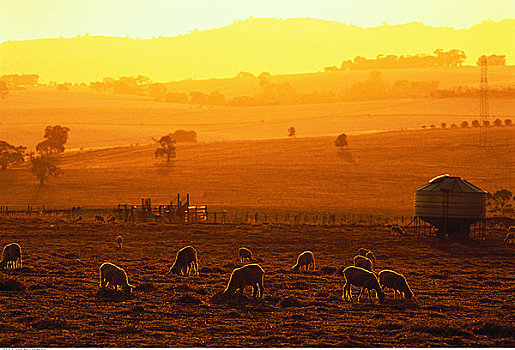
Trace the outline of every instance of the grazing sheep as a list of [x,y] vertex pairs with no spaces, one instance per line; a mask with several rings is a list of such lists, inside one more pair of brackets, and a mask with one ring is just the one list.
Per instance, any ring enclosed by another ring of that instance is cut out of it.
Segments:
[[305,266],[306,272],[309,268],[309,265],[312,264],[313,268],[314,271],[315,269],[315,261],[313,253],[310,251],[305,251],[298,256],[296,264],[292,267],[293,271],[299,271],[302,266]]
[[352,302],[351,284],[362,288],[358,298],[358,302],[365,289],[369,292],[369,297],[371,304],[372,302],[370,292],[370,288],[376,291],[380,303],[384,302],[384,294],[380,287],[377,279],[375,275],[371,272],[359,267],[353,266],[349,266],[343,270],[343,274],[346,280],[343,291],[342,299],[347,300],[347,295]]
[[372,272],[372,262],[369,258],[359,255],[357,255],[353,258],[354,266],[360,267]]
[[239,268],[234,269],[231,275],[230,279],[226,288],[223,293],[223,295],[230,295],[234,294],[238,289],[242,296],[244,289],[246,285],[252,286],[253,290],[253,295],[254,297],[258,296],[263,298],[264,291],[263,280],[264,274],[264,270],[257,264],[249,264]]
[[119,285],[123,291],[130,293],[134,287],[128,283],[128,279],[125,271],[117,266],[111,263],[103,263],[100,267],[100,273],[101,289],[105,289],[109,283],[116,291]]
[[[511,226],[509,231],[506,236],[504,240],[505,244],[508,246],[513,242],[515,242],[515,226]],[[511,230],[512,229],[514,230]]]
[[105,218],[102,216],[96,215],[94,219],[94,220],[98,222],[105,223]]
[[0,268],[2,269],[11,267],[13,269],[20,267],[21,269],[22,265],[21,248],[19,244],[15,243],[7,244],[3,249],[2,255],[2,259],[0,262]]
[[359,248],[358,251],[358,255],[360,255],[366,257],[366,254],[370,251],[367,249],[363,248]]
[[118,244],[118,248],[121,249],[122,247],[123,237],[119,235],[119,236],[116,237],[116,243]]
[[383,290],[388,289],[394,289],[394,299],[398,292],[400,296],[402,292],[405,299],[409,300],[413,297],[413,293],[409,287],[405,278],[403,275],[391,270],[382,270],[379,274],[379,282]]
[[369,259],[373,262],[375,262],[376,258],[373,252],[371,251],[370,251],[366,253],[365,257]]
[[108,223],[114,223],[116,220],[117,219],[113,216],[106,221]]
[[195,270],[195,274],[198,275],[197,253],[195,249],[191,246],[187,246],[178,251],[175,261],[172,266],[166,274],[170,274],[170,273],[174,274],[183,275],[189,275],[191,271],[191,266]]
[[404,235],[404,230],[399,226],[395,225],[391,227],[391,231],[392,235]]
[[254,260],[252,258],[252,254],[251,250],[245,247],[241,247],[238,251],[240,259],[240,260],[242,263],[246,260],[250,262]]

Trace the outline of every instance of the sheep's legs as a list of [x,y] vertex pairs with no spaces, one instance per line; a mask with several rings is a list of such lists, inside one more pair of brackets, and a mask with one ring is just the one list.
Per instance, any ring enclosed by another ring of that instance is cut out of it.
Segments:
[[262,282],[258,283],[259,293],[260,293],[260,297],[263,298],[264,290],[263,282],[261,281]]
[[367,289],[369,297],[369,298],[371,305],[373,303],[371,298],[371,294],[370,290]]
[[358,296],[358,300],[357,298],[358,302],[359,302],[361,298],[361,297],[363,294],[365,287],[362,287],[362,288],[359,295]]

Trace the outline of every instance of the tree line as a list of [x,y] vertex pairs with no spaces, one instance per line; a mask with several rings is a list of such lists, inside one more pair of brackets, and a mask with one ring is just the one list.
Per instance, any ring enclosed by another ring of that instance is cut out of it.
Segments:
[[[368,59],[361,56],[357,56],[352,60],[343,61],[340,68],[333,66],[324,68],[325,71],[350,70],[388,69],[409,68],[438,67],[461,67],[467,57],[464,51],[456,49],[445,51],[441,49],[433,51],[434,55],[419,54],[415,55],[388,55],[380,54],[374,59]],[[482,58],[486,57],[488,66],[505,66],[506,62],[506,55],[498,55],[494,54],[489,56],[484,55],[478,58],[477,65],[481,65]]]

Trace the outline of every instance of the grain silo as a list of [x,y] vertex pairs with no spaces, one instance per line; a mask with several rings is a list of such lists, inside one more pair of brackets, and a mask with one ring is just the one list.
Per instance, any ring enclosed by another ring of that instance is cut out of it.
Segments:
[[417,189],[415,195],[415,217],[420,219],[434,226],[438,229],[437,235],[444,235],[468,236],[470,232],[470,225],[484,220],[486,213],[486,201],[487,193],[469,182],[459,177],[454,177],[447,174],[432,178],[428,184]]

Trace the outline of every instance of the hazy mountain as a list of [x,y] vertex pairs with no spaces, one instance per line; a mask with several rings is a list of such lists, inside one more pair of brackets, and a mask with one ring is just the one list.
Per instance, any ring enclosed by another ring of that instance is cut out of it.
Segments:
[[98,80],[107,77],[146,75],[156,81],[235,76],[239,71],[284,73],[319,71],[325,66],[340,65],[343,60],[351,59],[356,56],[375,57],[380,54],[410,55],[420,53],[428,54],[439,48],[444,50],[457,49],[464,50],[468,56],[466,64],[474,64],[481,54],[503,54],[507,56],[507,64],[515,64],[515,44],[512,36],[515,31],[515,18],[497,22],[487,21],[467,29],[455,29],[451,27],[432,27],[417,22],[401,25],[385,25],[369,28],[315,19],[255,19],[251,18],[228,26],[205,31],[194,31],[186,35],[142,40],[138,39],[84,35],[73,38],[62,38],[4,42],[0,46],[0,74],[19,73],[38,73],[41,81],[70,81],[74,82]]

